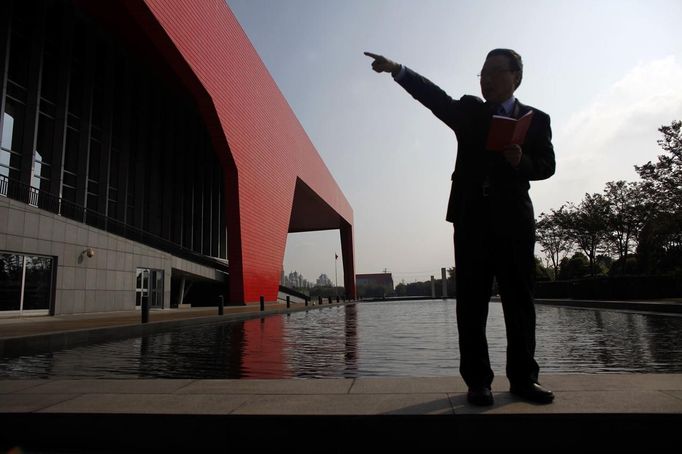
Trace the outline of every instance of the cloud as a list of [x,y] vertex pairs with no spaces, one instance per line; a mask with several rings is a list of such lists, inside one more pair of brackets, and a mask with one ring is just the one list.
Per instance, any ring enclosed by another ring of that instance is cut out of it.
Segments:
[[585,192],[601,192],[606,182],[621,179],[633,181],[638,178],[633,166],[643,164],[654,159],[663,152],[657,144],[660,134],[657,129],[661,126],[682,118],[682,63],[674,55],[662,59],[639,63],[604,92],[597,96],[585,109],[572,115],[563,127],[556,133],[554,142],[557,153],[557,175],[542,187],[542,193],[534,194],[539,212],[558,207],[565,201],[580,202]]

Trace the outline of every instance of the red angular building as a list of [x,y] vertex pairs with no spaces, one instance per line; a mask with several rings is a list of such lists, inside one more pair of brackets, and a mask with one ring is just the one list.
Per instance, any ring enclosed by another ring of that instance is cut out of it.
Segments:
[[123,1],[15,0],[0,4],[0,74],[2,78],[2,145],[0,153],[0,311],[47,311],[60,314],[132,309],[147,297],[153,307],[168,308],[183,302],[185,296],[208,300],[222,292],[232,304],[276,301],[288,232],[336,229],[340,231],[346,293],[354,299],[353,216],[351,207],[224,0],[127,0]]

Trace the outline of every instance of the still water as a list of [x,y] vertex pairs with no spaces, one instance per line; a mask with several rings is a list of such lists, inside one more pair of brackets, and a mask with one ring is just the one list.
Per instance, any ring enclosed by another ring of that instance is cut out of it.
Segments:
[[[314,310],[287,315],[189,328],[143,337],[75,348],[31,356],[0,359],[0,378],[299,378],[391,376],[445,376],[458,374],[457,332],[454,300],[377,302]],[[682,372],[682,317],[565,308],[537,305],[537,359],[543,373],[666,372]],[[491,361],[496,375],[504,376],[506,342],[501,304],[491,303],[488,332]]]

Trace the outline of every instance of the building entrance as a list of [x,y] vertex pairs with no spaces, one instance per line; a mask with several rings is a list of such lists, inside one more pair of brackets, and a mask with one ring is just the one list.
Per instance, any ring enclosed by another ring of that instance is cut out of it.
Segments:
[[140,307],[143,302],[147,302],[150,308],[163,309],[164,281],[164,271],[160,270],[144,268],[137,268],[136,289],[136,306]]
[[7,252],[0,252],[0,314],[22,314],[26,312],[38,314],[43,313],[47,314],[50,308],[53,295],[53,281],[54,257],[48,257],[18,254]]

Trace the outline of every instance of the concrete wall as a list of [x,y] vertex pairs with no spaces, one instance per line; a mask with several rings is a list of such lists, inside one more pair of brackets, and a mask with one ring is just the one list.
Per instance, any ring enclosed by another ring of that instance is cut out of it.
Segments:
[[[171,272],[172,268],[210,279],[223,280],[223,275],[212,268],[194,263],[130,240],[5,197],[0,196],[0,251],[56,257],[58,266],[56,278],[55,315],[82,313],[130,310],[135,308],[136,271],[138,267],[164,270],[164,308],[170,308]],[[95,253],[91,259],[80,253],[91,247]]]

